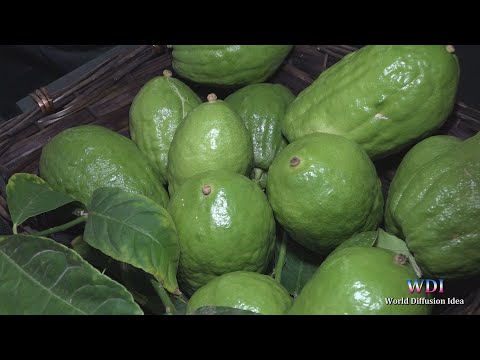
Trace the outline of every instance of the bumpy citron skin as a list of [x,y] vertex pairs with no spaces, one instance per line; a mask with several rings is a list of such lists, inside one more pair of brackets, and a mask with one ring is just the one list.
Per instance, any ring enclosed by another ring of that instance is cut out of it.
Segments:
[[427,139],[413,147],[405,157],[400,165],[391,185],[386,208],[386,223],[387,229],[405,240],[410,251],[414,253],[417,263],[427,275],[444,278],[459,278],[480,275],[480,133],[462,142],[448,137],[440,136]]
[[267,180],[267,194],[276,219],[294,240],[307,248],[320,254],[326,255],[342,242],[346,240],[356,233],[376,229],[382,218],[383,212],[383,197],[381,191],[381,184],[373,164],[363,149],[352,141],[340,136],[321,133],[314,133],[288,145],[275,159],[270,168]]
[[[281,124],[287,108],[295,98],[289,89],[282,85],[262,83],[258,84],[249,85],[228,96],[225,100],[240,116],[244,122],[252,138],[254,154],[254,167],[267,172],[274,158],[287,144],[286,140],[281,133]],[[259,179],[260,184],[263,182]]]
[[172,60],[173,69],[180,75],[195,82],[205,84],[229,86],[238,85],[238,86],[262,82],[272,75],[281,64],[292,48],[292,45],[173,45]]
[[175,132],[180,122],[196,107],[201,104],[201,100],[189,87],[179,80],[168,76],[160,76],[152,79],[145,84],[136,95],[132,103],[130,110],[130,120],[129,125],[131,138],[155,166],[164,183],[166,182],[167,176],[167,172],[168,152]]
[[54,190],[62,191],[88,206],[92,194],[98,187],[117,187],[130,192],[145,195],[165,207],[168,202],[168,195],[150,162],[131,140],[109,129],[93,125],[84,125],[65,130],[54,137],[44,146],[40,159],[40,175]]
[[244,176],[232,172],[222,171],[211,171],[196,175],[180,186],[171,198],[168,209],[173,218],[177,228],[180,246],[179,279],[181,291],[191,293],[219,275],[239,270],[263,272],[268,264],[273,252],[275,232],[275,223],[272,211],[265,195],[256,184]]
[[430,137],[422,141],[413,147],[404,157],[396,172],[395,176],[390,185],[389,190],[389,195],[386,202],[385,221],[387,228],[392,234],[401,235],[401,231],[392,217],[392,212],[388,209],[394,209],[397,205],[405,189],[414,176],[416,172],[435,158],[454,149],[461,141],[460,139],[452,136],[440,135]]
[[205,171],[223,169],[249,176],[253,161],[253,152],[252,141],[245,125],[239,116],[227,103],[221,100],[214,100],[202,104],[192,111],[177,128],[169,151],[168,168],[167,174],[170,194],[174,192],[177,187],[190,177]]
[[286,289],[276,281],[272,277],[254,272],[240,271],[236,271],[217,277],[195,292],[188,302],[187,309],[187,314],[196,309],[206,306],[222,306],[235,308],[246,310],[265,315],[281,315],[286,313],[292,305],[292,299]]
[[290,143],[312,132],[322,132],[342,135],[360,144],[367,152],[371,158],[379,158],[395,152],[418,139],[426,136],[442,125],[453,108],[459,77],[459,67],[457,57],[444,45],[421,46],[417,45],[370,45],[352,53],[324,72],[311,85],[301,92],[289,108],[283,122],[282,131]]
[[415,273],[408,264],[400,264],[396,262],[394,253],[384,249],[365,247],[349,247],[334,253],[326,259],[302,290],[288,313],[298,315],[428,315],[431,310],[430,305],[419,304],[397,305],[387,305],[385,298],[401,299],[406,298],[426,298],[425,293],[410,293],[407,281],[417,279]]

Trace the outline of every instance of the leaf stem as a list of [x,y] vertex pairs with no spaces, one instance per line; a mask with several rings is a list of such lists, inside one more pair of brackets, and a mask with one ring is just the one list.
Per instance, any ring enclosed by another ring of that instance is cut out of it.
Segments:
[[18,234],[17,228],[17,224],[14,223],[12,227],[12,230],[13,234],[16,234],[14,235]]
[[283,267],[285,263],[286,257],[287,239],[287,235],[285,230],[283,230],[280,246],[278,259],[275,265],[274,272],[274,278],[279,284],[281,281],[281,276]]
[[81,216],[65,224],[50,228],[40,232],[39,232],[32,235],[39,236],[43,236],[47,235],[61,231],[66,230],[76,225],[86,221],[87,220],[87,216]]
[[420,278],[424,275],[423,274],[415,259],[411,254],[410,256],[408,256],[409,261],[412,267],[418,278]]
[[173,303],[170,298],[168,294],[165,290],[163,286],[157,281],[153,279],[152,278],[151,283],[161,300],[165,307],[165,311],[167,315],[172,315],[176,313],[176,310]]

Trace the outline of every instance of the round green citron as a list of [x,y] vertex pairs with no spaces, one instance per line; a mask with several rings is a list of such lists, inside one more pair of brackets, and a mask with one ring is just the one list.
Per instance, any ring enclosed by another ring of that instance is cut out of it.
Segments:
[[259,272],[264,272],[273,253],[275,233],[275,223],[272,211],[264,193],[256,184],[244,176],[236,173],[221,170],[202,173],[187,180],[172,196],[168,208],[176,224],[180,246],[179,278],[182,292],[191,293],[219,275],[240,270]]
[[307,248],[320,254],[327,254],[342,242],[346,240],[356,233],[376,229],[382,218],[383,212],[383,197],[381,191],[381,184],[373,164],[363,149],[357,144],[341,136],[322,133],[313,133],[290,144],[275,158],[270,168],[267,180],[267,190],[268,198],[277,220],[294,240]]
[[395,152],[418,139],[426,136],[442,125],[453,108],[459,77],[459,65],[452,46],[434,45],[429,46],[411,45],[370,45],[350,54],[320,75],[311,85],[301,92],[289,108],[283,122],[282,131],[288,141],[292,142],[307,134],[315,132],[322,132],[342,135],[360,144],[367,152],[371,158],[379,158]]
[[[430,305],[425,304],[426,293],[414,293],[410,294],[407,280],[417,279],[415,273],[405,261],[405,257],[384,249],[367,247],[349,247],[334,253],[327,258],[304,287],[288,313],[299,315],[415,315],[428,315],[431,310]],[[402,304],[398,305],[388,304],[387,299],[397,300],[408,298],[409,304]]]
[[201,100],[189,87],[179,80],[171,77],[171,72],[166,70],[163,76],[156,77],[147,82],[140,90],[135,97],[130,108],[130,117],[129,121],[130,133],[132,139],[143,153],[155,164],[156,168],[164,183],[166,182],[167,176],[167,172],[168,152],[175,132],[180,122],[196,107],[201,104]]
[[98,187],[116,187],[134,193],[145,195],[164,207],[168,204],[168,195],[154,169],[153,165],[131,140],[113,131],[103,127],[94,125],[84,125],[65,130],[53,137],[43,148],[39,163],[40,175],[54,190],[65,192],[76,200],[88,205],[92,194]]
[[292,299],[286,289],[276,281],[272,277],[254,272],[241,271],[237,271],[222,275],[214,279],[207,284],[196,291],[190,299],[187,306],[187,314],[196,309],[207,306],[222,306],[246,310],[265,315],[281,315],[286,313],[292,305]]
[[480,132],[464,142],[448,136],[435,136],[424,140],[412,148],[403,159],[391,184],[387,201],[385,217],[387,230],[405,240],[409,249],[414,254],[418,264],[427,275],[445,278],[460,278],[480,275]]
[[294,99],[294,96],[289,89],[282,85],[276,84],[261,83],[246,86],[232,94],[225,99],[240,116],[244,122],[252,138],[254,155],[254,165],[255,169],[252,174],[252,178],[258,181],[260,185],[265,185],[266,181],[262,178],[263,172],[267,172],[274,158],[287,144],[286,140],[281,133],[281,124],[287,108]]
[[292,45],[173,45],[172,60],[172,65],[174,70],[183,77],[198,83],[204,84],[228,86],[244,85],[261,82],[270,77],[281,64],[292,48]]
[[245,175],[249,174],[253,161],[253,152],[252,141],[245,125],[237,113],[225,101],[217,100],[215,94],[209,94],[209,101],[200,105],[191,112],[177,128],[169,152],[167,172],[170,193],[172,194],[178,186],[191,176],[210,170],[225,169]]

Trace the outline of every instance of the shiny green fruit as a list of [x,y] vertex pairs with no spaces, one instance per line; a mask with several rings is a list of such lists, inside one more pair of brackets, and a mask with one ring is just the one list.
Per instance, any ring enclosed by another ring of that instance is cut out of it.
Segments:
[[383,197],[381,191],[381,184],[373,164],[363,149],[352,141],[338,135],[315,133],[289,144],[274,160],[270,168],[267,183],[267,194],[276,219],[294,240],[307,248],[320,254],[326,255],[342,242],[346,240],[356,233],[376,229],[382,218],[383,212]]
[[267,172],[274,158],[282,149],[286,147],[287,143],[281,132],[281,122],[289,105],[295,98],[289,89],[282,85],[278,84],[261,83],[263,84],[257,84],[249,85],[228,96],[225,100],[240,116],[244,122],[252,138],[254,155],[254,165],[255,169],[252,175],[252,179],[255,179],[264,189],[266,182],[264,172]]
[[190,178],[175,192],[170,201],[168,209],[176,224],[180,246],[179,280],[182,292],[192,293],[219,275],[242,270],[246,271],[263,272],[272,256],[275,236],[275,223],[272,211],[264,193],[254,182],[239,174],[226,171],[209,171]]
[[159,174],[165,184],[167,177],[167,171],[168,153],[175,131],[182,120],[196,107],[201,104],[201,100],[189,87],[179,80],[171,77],[171,72],[166,70],[163,76],[159,76],[154,78],[149,81],[142,87],[133,100],[130,110],[130,120],[129,125],[131,138],[150,161],[154,163]]
[[237,85],[244,85],[261,82],[270,77],[281,64],[292,48],[292,45],[173,45],[172,60],[173,69],[180,75],[195,82],[204,84],[230,86]]
[[39,163],[40,175],[54,190],[65,192],[76,200],[88,205],[93,192],[100,187],[117,187],[130,192],[147,196],[162,206],[166,206],[168,202],[168,195],[150,162],[131,140],[109,129],[94,125],[83,125],[65,130],[53,137],[43,148]]
[[292,299],[286,289],[273,279],[272,277],[254,272],[241,271],[237,271],[222,275],[214,279],[196,291],[190,299],[187,306],[187,314],[196,309],[207,306],[222,306],[246,310],[265,315],[280,315],[285,314],[292,304]]
[[215,94],[209,94],[209,101],[200,105],[191,112],[177,128],[169,151],[168,174],[169,191],[172,195],[176,188],[192,176],[206,171],[224,169],[244,175],[248,175],[251,169],[253,160],[253,152],[252,141],[245,125],[237,113],[225,101],[217,100]]
[[438,45],[370,45],[348,55],[336,64],[325,71],[308,87],[301,92],[289,108],[283,122],[282,131],[288,141],[292,142],[310,133],[321,132],[341,135],[355,141],[363,147],[371,158],[379,158],[395,152],[423,137],[427,136],[442,125],[453,108],[459,79],[459,65],[452,46]]
[[[349,247],[336,252],[328,257],[305,286],[294,302],[288,314],[308,315],[428,315],[432,308],[424,302],[429,300],[424,293],[415,293],[410,294],[407,280],[416,280],[416,275],[408,264],[404,263],[404,257],[383,249],[367,247]],[[408,304],[388,304],[389,300],[399,300],[408,298]],[[424,303],[418,304],[419,300]]]
[[447,136],[435,136],[424,140],[412,148],[403,159],[391,184],[388,197],[385,217],[387,230],[405,240],[409,249],[414,255],[423,272],[431,276],[443,278],[460,278],[480,275],[480,132],[466,141]]

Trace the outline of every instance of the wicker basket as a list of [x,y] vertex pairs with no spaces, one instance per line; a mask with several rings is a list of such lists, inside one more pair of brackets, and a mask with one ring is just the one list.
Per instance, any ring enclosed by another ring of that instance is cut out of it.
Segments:
[[[30,95],[38,105],[0,125],[0,227],[9,228],[9,219],[5,198],[5,185],[10,175],[16,172],[24,172],[37,173],[39,156],[42,148],[52,137],[67,128],[88,123],[102,125],[128,136],[128,113],[131,101],[143,84],[151,78],[162,74],[164,69],[171,69],[171,54],[166,46],[156,45],[129,46],[122,51],[118,51],[67,86],[48,95],[46,88],[39,89]],[[345,55],[358,49],[354,46],[344,45],[297,45],[282,66],[269,81],[288,86],[295,95],[310,84],[324,70],[335,63]],[[434,313],[449,314],[480,314],[480,285],[478,280],[452,281],[445,285],[448,297],[465,298],[465,305],[439,306],[435,308]],[[480,131],[480,111],[458,102],[449,119],[437,133],[454,135],[463,139],[470,137]],[[385,193],[400,161],[405,152],[387,158],[376,163],[377,169],[382,180]],[[222,99],[236,89],[216,89],[186,82],[205,101],[208,93],[214,91]],[[42,220],[37,217],[19,229],[28,232],[32,231]]]

